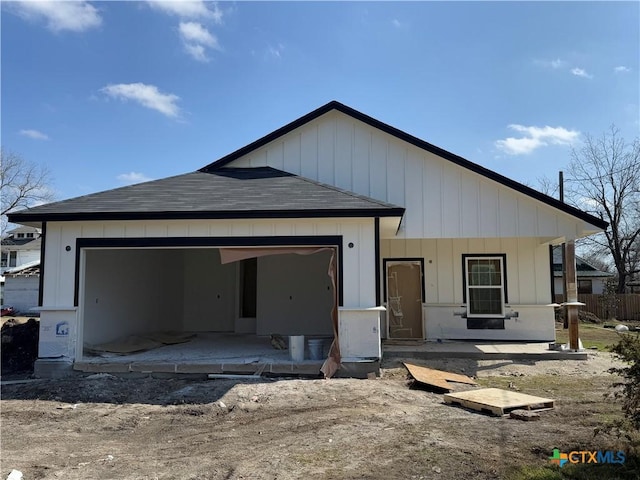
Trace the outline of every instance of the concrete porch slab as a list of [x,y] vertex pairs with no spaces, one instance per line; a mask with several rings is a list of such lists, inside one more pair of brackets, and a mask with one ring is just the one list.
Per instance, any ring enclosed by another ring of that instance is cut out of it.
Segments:
[[383,343],[383,359],[398,358],[417,358],[421,359],[444,358],[494,359],[499,360],[505,359],[554,360],[585,360],[589,356],[587,351],[576,352],[549,350],[549,342],[517,343],[485,342],[480,343],[447,341],[449,342],[426,342],[419,344],[402,345],[397,343],[392,345]]

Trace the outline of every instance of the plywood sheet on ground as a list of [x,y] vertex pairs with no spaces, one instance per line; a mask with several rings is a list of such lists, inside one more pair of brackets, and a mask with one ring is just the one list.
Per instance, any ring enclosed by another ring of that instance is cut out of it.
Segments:
[[445,403],[452,404],[475,410],[494,414],[495,415],[503,415],[513,410],[517,409],[536,410],[554,408],[554,400],[496,388],[486,388],[477,390],[445,394],[444,399]]
[[111,354],[125,355],[132,353],[146,351],[158,348],[164,345],[171,345],[189,342],[196,334],[181,332],[168,331],[166,332],[154,332],[146,334],[128,336],[109,342],[97,345],[85,345],[85,353],[100,355],[112,353]]
[[144,351],[157,348],[163,345],[162,343],[142,336],[134,335],[122,338],[113,341],[97,345],[85,345],[85,352],[90,353],[94,352],[99,354],[103,352],[121,354],[126,354],[136,352]]
[[453,387],[447,382],[450,381],[475,385],[477,383],[474,380],[467,376],[449,372],[433,369],[426,367],[420,366],[405,362],[404,364],[413,378],[417,381],[424,384],[434,386],[444,390],[451,391]]
[[148,334],[143,334],[144,337],[154,341],[159,342],[163,344],[168,345],[190,342],[188,341],[196,335],[194,333],[184,332],[168,331],[166,332],[155,332]]

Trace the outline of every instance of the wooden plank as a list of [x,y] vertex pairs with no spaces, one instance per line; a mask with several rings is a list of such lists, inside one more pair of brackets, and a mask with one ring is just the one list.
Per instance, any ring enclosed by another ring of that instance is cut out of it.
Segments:
[[452,404],[475,410],[494,414],[495,415],[504,415],[515,409],[537,410],[554,408],[554,400],[496,388],[487,388],[483,389],[463,392],[445,394],[444,399],[445,403]]
[[447,381],[451,381],[475,385],[477,384],[474,380],[467,376],[433,369],[408,363],[403,363],[415,380],[423,384],[435,386],[444,390],[451,391],[452,387]]

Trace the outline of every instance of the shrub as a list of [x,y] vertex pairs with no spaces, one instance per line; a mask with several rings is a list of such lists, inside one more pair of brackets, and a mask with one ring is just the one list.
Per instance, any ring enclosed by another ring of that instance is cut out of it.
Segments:
[[614,387],[622,387],[615,392],[615,397],[622,399],[622,408],[626,418],[625,427],[630,430],[625,436],[633,443],[637,441],[640,430],[640,336],[636,333],[621,333],[619,342],[612,346],[611,350],[617,357],[625,362],[626,366],[612,368],[610,371],[621,376],[625,380],[615,384]]

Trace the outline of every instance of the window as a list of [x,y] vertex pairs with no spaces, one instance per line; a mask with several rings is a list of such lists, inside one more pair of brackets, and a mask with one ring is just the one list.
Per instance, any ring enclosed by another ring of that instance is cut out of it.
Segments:
[[592,288],[592,280],[590,279],[585,280],[581,279],[582,280],[578,280],[578,294],[591,294],[593,293]]
[[24,238],[25,236],[25,234],[23,233],[17,233],[17,238]]
[[30,232],[31,233],[26,233],[26,237],[29,238],[34,238],[34,233]]
[[467,305],[467,317],[491,318],[504,317],[506,297],[505,255],[477,256],[463,255],[465,288],[464,289],[465,301]]
[[1,252],[1,262],[0,266],[3,267],[7,267],[8,259],[8,257],[7,252]]
[[9,252],[9,267],[16,267],[17,263],[17,251],[13,251]]

